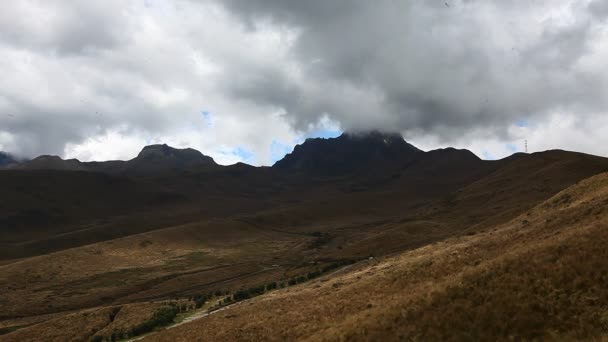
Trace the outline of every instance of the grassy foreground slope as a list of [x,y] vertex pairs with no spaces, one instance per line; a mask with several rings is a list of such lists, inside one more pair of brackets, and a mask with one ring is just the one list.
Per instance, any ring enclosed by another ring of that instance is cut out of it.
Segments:
[[222,312],[149,337],[151,341],[308,340],[515,340],[527,339],[578,340],[601,339],[608,335],[608,174],[601,174],[572,186],[510,221],[472,236],[453,238],[398,255],[362,263],[342,272],[293,288],[277,291],[233,307]]

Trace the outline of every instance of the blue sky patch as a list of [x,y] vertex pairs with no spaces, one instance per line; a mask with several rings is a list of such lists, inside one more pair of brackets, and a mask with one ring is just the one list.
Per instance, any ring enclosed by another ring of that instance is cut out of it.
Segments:
[[205,110],[201,112],[201,114],[202,116],[206,126],[208,127],[212,127],[213,125],[213,118],[211,112]]
[[238,147],[232,151],[232,155],[233,154],[237,156],[245,163],[249,164],[253,164],[254,162],[254,154],[250,151],[247,150],[242,147]]
[[486,160],[494,160],[496,159],[494,155],[493,155],[489,152],[485,150],[483,151],[482,152],[482,158]]
[[342,132],[338,130],[324,129],[320,129],[313,131],[307,135],[307,138],[335,138],[341,135],[343,133]]
[[275,163],[279,160],[283,158],[286,154],[291,153],[293,150],[293,146],[289,146],[280,142],[279,140],[273,139],[271,144],[270,147],[270,159],[271,165]]

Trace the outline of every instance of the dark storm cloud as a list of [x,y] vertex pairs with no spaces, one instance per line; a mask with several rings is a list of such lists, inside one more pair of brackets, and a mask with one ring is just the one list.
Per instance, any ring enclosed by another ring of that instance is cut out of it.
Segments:
[[[522,117],[540,117],[557,110],[572,110],[582,113],[606,110],[605,90],[606,76],[599,65],[584,65],[584,58],[597,48],[594,34],[604,15],[605,7],[600,0],[589,3],[560,1],[448,1],[448,6],[442,1],[287,1],[257,0],[247,1],[230,0],[221,2],[242,21],[245,29],[254,29],[271,25],[300,32],[291,53],[308,79],[303,82],[291,81],[289,75],[266,77],[248,84],[250,91],[237,87],[236,94],[282,108],[302,127],[316,120],[325,112],[347,129],[379,128],[439,134],[447,139],[477,128],[491,129],[496,134],[506,134],[506,127]],[[375,93],[373,97],[334,98],[343,95],[335,89],[349,89],[349,93]]]

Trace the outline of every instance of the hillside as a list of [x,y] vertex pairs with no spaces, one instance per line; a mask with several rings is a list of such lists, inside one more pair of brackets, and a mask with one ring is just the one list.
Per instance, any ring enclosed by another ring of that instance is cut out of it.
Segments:
[[[63,170],[0,170],[0,184],[4,195],[0,201],[0,222],[4,236],[0,243],[0,259],[12,259],[41,254],[191,222],[244,214],[257,220],[257,226],[277,215],[291,226],[303,226],[306,230],[315,225],[327,225],[327,220],[348,221],[359,219],[364,221],[425,220],[432,215],[432,222],[449,222],[448,236],[453,233],[453,228],[474,225],[486,219],[506,220],[576,181],[608,170],[608,159],[562,151],[553,151],[495,161],[483,161],[469,151],[452,149],[423,152],[390,134],[385,136],[373,131],[370,135],[344,136],[333,139],[310,140],[272,168],[257,168],[242,164],[221,167],[198,151],[174,149],[165,145],[145,147],[137,158],[126,162],[118,161],[83,163],[50,158],[64,166],[73,164],[86,171],[70,172]],[[307,160],[320,154],[320,160],[331,161],[334,155],[323,151],[342,150],[350,162],[361,166],[356,173],[322,175],[313,170],[288,168],[280,165],[294,158]],[[374,164],[375,170],[364,170]],[[370,152],[356,154],[360,150]]]
[[608,313],[604,304],[608,301],[608,275],[605,269],[608,247],[607,228],[608,224],[608,173],[580,182],[505,224],[493,227],[474,235],[450,239],[395,256],[361,263],[338,274],[285,290],[280,290],[191,323],[150,336],[149,341],[246,340],[470,340],[594,339],[607,336]]

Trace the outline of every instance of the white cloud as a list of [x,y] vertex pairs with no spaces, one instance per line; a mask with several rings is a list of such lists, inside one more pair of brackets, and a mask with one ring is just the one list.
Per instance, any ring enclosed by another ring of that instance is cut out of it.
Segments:
[[[132,159],[144,144],[162,142],[181,147],[194,147],[224,163],[233,163],[249,153],[248,162],[267,165],[276,159],[277,146],[291,146],[305,135],[318,129],[382,129],[402,131],[413,144],[426,148],[451,145],[470,148],[480,156],[503,157],[527,137],[533,149],[560,147],[602,154],[607,107],[608,71],[604,66],[608,56],[606,15],[602,1],[451,1],[449,9],[442,2],[332,1],[313,0],[304,2],[264,1],[169,0],[82,2],[26,0],[4,4],[0,24],[0,149],[31,157],[40,154],[55,154],[87,160]],[[517,120],[528,120],[529,126],[523,130],[516,125]]]

